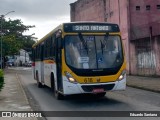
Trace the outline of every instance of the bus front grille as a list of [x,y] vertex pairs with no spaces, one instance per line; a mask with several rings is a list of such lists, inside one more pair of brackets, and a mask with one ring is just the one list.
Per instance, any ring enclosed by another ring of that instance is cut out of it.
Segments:
[[81,86],[84,91],[87,92],[91,92],[95,89],[104,89],[104,91],[112,90],[115,85],[116,84],[109,84],[105,85],[83,85]]

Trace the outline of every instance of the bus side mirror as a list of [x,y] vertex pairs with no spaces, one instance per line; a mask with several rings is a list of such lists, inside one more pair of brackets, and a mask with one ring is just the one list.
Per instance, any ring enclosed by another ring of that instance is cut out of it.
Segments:
[[62,49],[63,47],[62,32],[60,29],[56,32],[56,36],[58,49]]

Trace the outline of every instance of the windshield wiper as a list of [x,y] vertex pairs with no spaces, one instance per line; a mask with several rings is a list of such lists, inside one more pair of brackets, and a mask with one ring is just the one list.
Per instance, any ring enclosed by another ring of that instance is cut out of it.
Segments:
[[84,39],[81,33],[78,34],[78,35],[80,39],[83,44],[84,47],[87,52],[88,55],[88,48],[87,44]]
[[103,44],[103,47],[106,45],[109,37],[109,33],[106,33],[105,36]]
[[105,41],[107,42],[108,41],[109,33],[106,33],[105,36]]
[[[101,44],[101,48],[102,54],[102,56],[104,52],[103,49],[105,46],[108,40],[109,33],[107,33],[106,32],[105,37],[103,41],[100,40]],[[105,42],[104,43],[104,41],[105,41]]]
[[103,51],[104,45],[100,39],[101,44],[101,48],[102,54],[103,56]]

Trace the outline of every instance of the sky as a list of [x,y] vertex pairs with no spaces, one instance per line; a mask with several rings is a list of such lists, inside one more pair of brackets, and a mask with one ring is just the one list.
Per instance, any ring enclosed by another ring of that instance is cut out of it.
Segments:
[[24,34],[26,34],[30,35],[34,33],[35,33],[34,37],[36,37],[39,39],[46,35],[49,32],[55,28],[55,27],[64,22],[70,22],[70,4],[78,0],[0,0],[0,15],[4,15],[9,12],[11,11],[15,11],[5,16],[6,20],[7,19],[9,18],[13,20],[16,19],[21,19],[24,25],[34,25],[37,27],[31,29]]

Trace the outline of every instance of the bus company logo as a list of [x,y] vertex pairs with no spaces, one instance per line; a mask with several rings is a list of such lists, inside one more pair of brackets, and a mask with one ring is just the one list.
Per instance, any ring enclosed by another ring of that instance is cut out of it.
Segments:
[[97,78],[96,81],[99,82],[101,81],[100,78]]
[[11,112],[2,112],[2,117],[12,117]]

